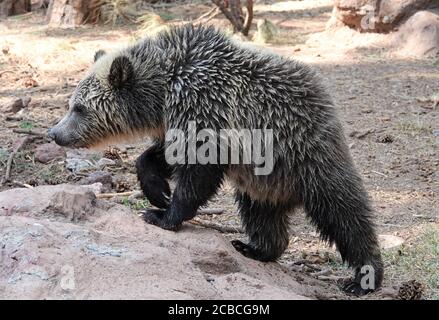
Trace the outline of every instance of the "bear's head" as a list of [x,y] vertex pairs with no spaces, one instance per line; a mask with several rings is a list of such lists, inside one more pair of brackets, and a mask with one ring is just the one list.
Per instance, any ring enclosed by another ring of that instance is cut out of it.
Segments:
[[58,145],[77,148],[86,147],[101,147],[114,143],[135,139],[145,135],[154,136],[161,136],[163,129],[164,83],[162,73],[159,66],[153,57],[147,58],[140,63],[130,56],[129,51],[123,51],[107,55],[104,51],[98,51],[95,55],[95,63],[87,75],[78,85],[69,102],[69,109],[65,117],[55,126],[47,133]]

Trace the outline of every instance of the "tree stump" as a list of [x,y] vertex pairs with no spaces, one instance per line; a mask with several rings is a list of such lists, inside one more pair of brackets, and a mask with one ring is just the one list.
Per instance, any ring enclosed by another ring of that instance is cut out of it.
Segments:
[[4,18],[5,17],[14,15],[23,14],[31,11],[31,0],[0,0],[0,18]]
[[95,23],[99,18],[100,8],[103,3],[101,0],[51,0],[47,13],[47,19],[50,26],[54,27],[69,28],[73,28],[86,23]]

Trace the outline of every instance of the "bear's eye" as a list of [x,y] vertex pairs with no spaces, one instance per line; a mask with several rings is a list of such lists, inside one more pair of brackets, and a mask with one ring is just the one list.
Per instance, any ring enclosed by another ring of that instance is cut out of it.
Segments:
[[83,105],[79,104],[74,104],[73,109],[72,111],[77,113],[81,113],[80,114],[85,112],[85,107]]

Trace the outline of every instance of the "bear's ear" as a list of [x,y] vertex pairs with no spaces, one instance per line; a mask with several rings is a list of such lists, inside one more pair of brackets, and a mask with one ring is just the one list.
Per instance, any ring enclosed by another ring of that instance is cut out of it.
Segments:
[[106,54],[107,53],[103,50],[99,50],[95,53],[94,58],[94,62],[95,62],[100,59],[100,58]]
[[119,56],[114,59],[112,63],[108,77],[108,80],[111,86],[115,88],[120,88],[129,83],[133,79],[134,75],[134,68],[130,60],[125,56]]

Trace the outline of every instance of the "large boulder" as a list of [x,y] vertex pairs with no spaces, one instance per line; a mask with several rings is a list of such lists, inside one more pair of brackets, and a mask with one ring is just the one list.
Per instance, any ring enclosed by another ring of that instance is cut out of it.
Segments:
[[403,24],[395,35],[393,42],[394,49],[399,55],[411,57],[433,57],[439,55],[439,10],[431,10],[427,11],[420,11],[416,13]]
[[[304,274],[297,274],[276,263],[263,263],[248,259],[239,254],[222,235],[212,230],[199,228],[188,224],[176,233],[145,224],[141,218],[126,207],[95,199],[96,187],[60,185],[39,187],[32,189],[15,189],[0,193],[0,299],[184,299],[303,299],[314,296],[316,285],[320,283]],[[301,278],[301,283],[295,280]]]
[[332,27],[342,25],[348,26],[362,32],[376,32],[385,33],[396,30],[399,26],[418,11],[439,6],[439,1],[435,0],[334,0],[334,7],[332,17],[327,27]]

